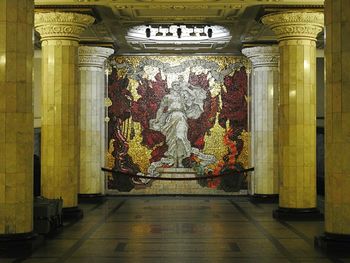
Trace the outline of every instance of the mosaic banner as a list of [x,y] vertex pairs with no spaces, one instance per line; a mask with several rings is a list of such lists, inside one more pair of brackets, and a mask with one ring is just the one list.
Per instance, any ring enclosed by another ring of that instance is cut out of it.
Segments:
[[[107,167],[120,171],[120,174],[107,174],[107,190],[113,192],[169,194],[176,193],[190,194],[239,192],[247,187],[247,177],[243,174],[234,174],[232,170],[247,168],[249,156],[248,109],[248,93],[247,61],[240,57],[222,56],[117,56],[110,61],[108,83],[108,140]],[[160,177],[173,177],[217,175],[225,173],[232,175],[210,180],[201,180],[189,182],[170,182],[131,178],[121,172]]]

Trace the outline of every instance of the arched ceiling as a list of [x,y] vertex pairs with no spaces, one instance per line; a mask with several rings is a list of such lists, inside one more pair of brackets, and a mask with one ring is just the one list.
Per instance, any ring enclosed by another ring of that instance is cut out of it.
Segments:
[[[267,43],[276,42],[274,35],[269,29],[261,24],[260,20],[261,16],[267,13],[288,9],[314,9],[320,11],[323,9],[323,0],[35,0],[36,12],[47,11],[66,11],[86,13],[92,15],[96,18],[96,22],[86,31],[82,37],[82,43],[99,45],[104,46],[114,46],[119,54],[151,53],[170,52],[169,49],[165,51],[155,49],[149,50],[145,49],[138,50],[134,49],[132,45],[128,44],[125,37],[130,28],[140,25],[186,24],[191,25],[218,25],[226,27],[230,32],[232,37],[228,45],[219,50],[215,50],[210,46],[206,49],[201,50],[202,53],[214,52],[235,54],[239,54],[241,49],[242,45],[249,45],[253,43]],[[193,49],[186,50],[182,50],[181,53],[189,52],[193,53]],[[322,46],[322,38],[321,36],[319,45]]]

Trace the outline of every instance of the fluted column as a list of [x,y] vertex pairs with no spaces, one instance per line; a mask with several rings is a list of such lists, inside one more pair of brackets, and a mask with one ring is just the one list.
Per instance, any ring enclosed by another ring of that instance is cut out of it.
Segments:
[[316,244],[327,250],[345,250],[348,254],[350,247],[350,150],[350,142],[349,138],[350,130],[350,95],[349,91],[350,85],[350,49],[349,45],[350,37],[350,2],[347,0],[325,0],[325,9],[326,43],[325,51],[326,67],[325,122],[325,219],[325,235],[317,240]]
[[35,14],[35,28],[41,34],[42,50],[42,131],[41,146],[42,158],[41,162],[42,166],[42,195],[49,198],[63,198],[63,207],[73,209],[77,207],[78,176],[79,162],[79,113],[80,95],[78,83],[78,41],[80,35],[88,25],[92,24],[94,20],[91,16],[73,13],[69,13],[52,12],[50,13],[39,13]]
[[32,33],[34,20],[34,5],[33,0],[1,0],[0,5],[0,252],[10,254],[15,250],[18,256],[31,246],[23,246],[20,241],[29,240],[33,237],[33,132],[32,85],[32,71],[33,49]]
[[269,26],[275,33],[279,42],[280,52],[280,95],[279,118],[279,139],[280,143],[279,152],[280,191],[279,198],[279,208],[274,212],[274,216],[280,218],[303,218],[307,217],[316,218],[320,217],[316,202],[316,35],[322,31],[324,20],[323,13],[303,11],[291,11],[266,15],[262,19],[263,23]]
[[79,194],[82,196],[95,196],[101,194],[101,181],[103,174],[100,168],[105,165],[100,162],[104,154],[101,150],[101,145],[104,145],[104,95],[105,85],[104,62],[114,51],[113,49],[100,47],[80,46],[79,51],[80,90],[81,91],[80,104],[81,103],[79,121],[80,119],[80,158],[79,181]]
[[251,60],[253,68],[251,77],[252,93],[252,106],[253,110],[251,119],[252,125],[252,133],[253,139],[252,152],[255,171],[254,169],[251,191],[252,193],[251,199],[255,201],[272,201],[277,200],[278,188],[278,131],[278,108],[279,86],[279,71],[278,67],[279,57],[279,51],[278,46],[259,46],[243,49],[241,52]]

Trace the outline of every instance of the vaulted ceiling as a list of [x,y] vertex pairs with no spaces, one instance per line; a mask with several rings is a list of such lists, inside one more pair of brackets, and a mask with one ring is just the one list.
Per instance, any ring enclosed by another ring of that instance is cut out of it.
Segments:
[[[126,41],[127,32],[133,27],[141,25],[169,25],[173,24],[196,25],[216,25],[223,26],[229,30],[232,37],[229,43],[223,48],[216,50],[209,46],[199,52],[213,53],[214,52],[236,54],[240,53],[242,45],[249,45],[255,43],[263,44],[276,42],[274,35],[269,29],[260,22],[261,16],[267,13],[291,9],[313,9],[319,11],[323,10],[323,0],[35,0],[36,12],[59,11],[65,11],[78,12],[93,15],[97,20],[82,36],[82,43],[106,46],[114,46],[119,54],[150,53],[154,52],[158,53],[163,52],[157,49],[152,50],[142,49],[137,50]],[[322,47],[323,36],[319,36],[318,46]],[[191,49],[185,50],[180,53],[193,52]],[[164,52],[173,53],[169,49]]]

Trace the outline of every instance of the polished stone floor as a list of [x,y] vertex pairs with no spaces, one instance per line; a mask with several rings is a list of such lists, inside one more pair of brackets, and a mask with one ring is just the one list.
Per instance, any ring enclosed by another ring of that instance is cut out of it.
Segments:
[[350,256],[346,258],[333,255],[326,255],[314,248],[313,243],[314,236],[323,233],[323,221],[309,222],[276,221],[271,217],[272,211],[277,205],[273,204],[252,204],[244,197],[150,197],[111,197],[99,204],[80,204],[86,215],[81,221],[66,223],[64,229],[52,237],[46,239],[45,244],[26,259],[0,259],[0,263],[15,262],[41,262],[45,263],[58,262],[110,263],[119,262],[143,262],[148,263],[163,262],[167,263],[226,262],[309,262],[350,262]]

